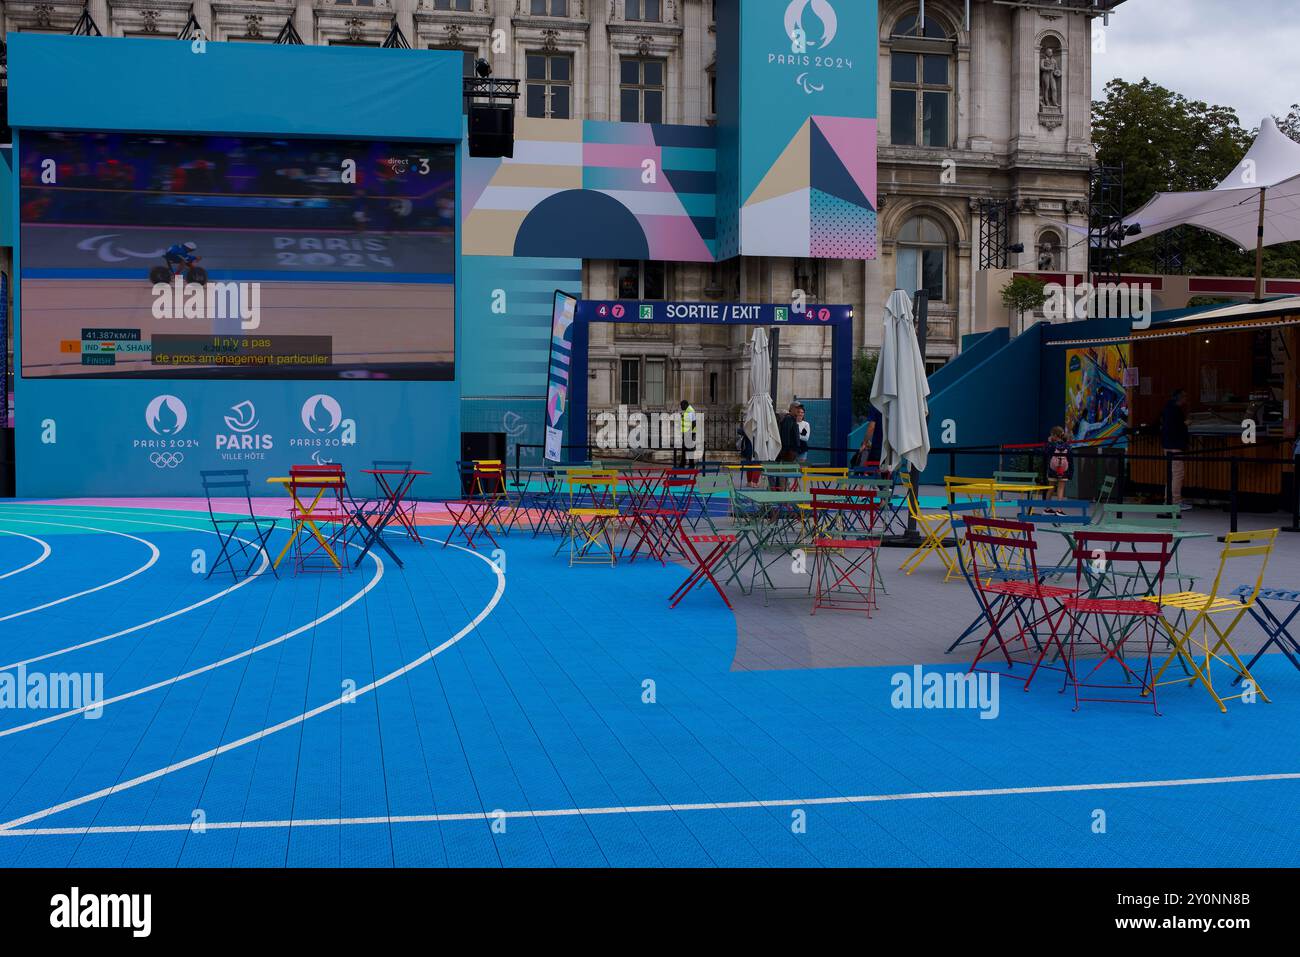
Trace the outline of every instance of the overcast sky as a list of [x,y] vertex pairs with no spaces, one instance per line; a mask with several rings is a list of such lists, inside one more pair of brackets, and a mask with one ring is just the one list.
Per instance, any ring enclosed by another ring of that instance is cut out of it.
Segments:
[[1146,77],[1189,98],[1235,109],[1244,128],[1253,129],[1266,114],[1286,115],[1292,102],[1300,102],[1300,19],[1296,16],[1298,0],[1126,0],[1111,17],[1109,27],[1105,28],[1105,50],[1093,55],[1094,99],[1100,99],[1105,83],[1116,76],[1132,83]]

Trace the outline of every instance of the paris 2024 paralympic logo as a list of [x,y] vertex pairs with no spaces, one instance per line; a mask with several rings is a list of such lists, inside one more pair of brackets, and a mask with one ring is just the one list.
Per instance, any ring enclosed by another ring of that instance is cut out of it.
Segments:
[[[826,88],[825,74],[829,71],[852,70],[854,61],[849,57],[828,55],[827,51],[839,33],[839,18],[833,5],[827,0],[791,0],[784,13],[784,32],[789,44],[789,51],[772,51],[768,53],[768,63],[788,67],[795,71],[795,82],[807,96],[822,93]],[[820,21],[820,35],[815,37],[808,32],[815,25],[815,20]]]
[[[324,449],[356,445],[356,424],[354,419],[345,417],[341,405],[337,399],[327,394],[315,394],[306,399],[300,410],[300,419],[307,434],[303,437],[292,438],[289,443],[291,447],[300,448]],[[314,452],[313,459],[319,464],[328,464],[331,460]]]

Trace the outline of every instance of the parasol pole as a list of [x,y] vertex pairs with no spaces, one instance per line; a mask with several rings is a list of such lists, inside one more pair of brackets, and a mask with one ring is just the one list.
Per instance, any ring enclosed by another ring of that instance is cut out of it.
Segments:
[[1260,303],[1263,299],[1263,255],[1265,231],[1265,211],[1266,187],[1261,187],[1259,198],[1259,209],[1256,252],[1254,301]]

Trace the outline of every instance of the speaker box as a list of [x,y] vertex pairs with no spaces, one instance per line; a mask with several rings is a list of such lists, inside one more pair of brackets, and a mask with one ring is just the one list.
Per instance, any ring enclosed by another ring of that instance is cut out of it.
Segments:
[[469,154],[476,157],[513,157],[514,123],[514,111],[512,105],[471,104],[469,108]]
[[15,495],[16,461],[15,455],[14,430],[9,428],[0,428],[0,497],[11,497]]

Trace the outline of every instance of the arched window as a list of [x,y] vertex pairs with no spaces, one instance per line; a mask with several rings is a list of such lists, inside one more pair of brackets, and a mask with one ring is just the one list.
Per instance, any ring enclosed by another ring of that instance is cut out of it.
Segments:
[[948,253],[948,238],[941,226],[934,220],[924,216],[917,216],[908,220],[899,231],[896,243],[896,286],[911,295],[917,290],[925,289],[931,302],[941,303],[946,301],[946,273]]
[[895,25],[890,38],[890,90],[891,144],[900,146],[949,147],[952,140],[950,120],[954,86],[954,40],[939,22],[927,16],[921,24],[916,13],[903,16]]

